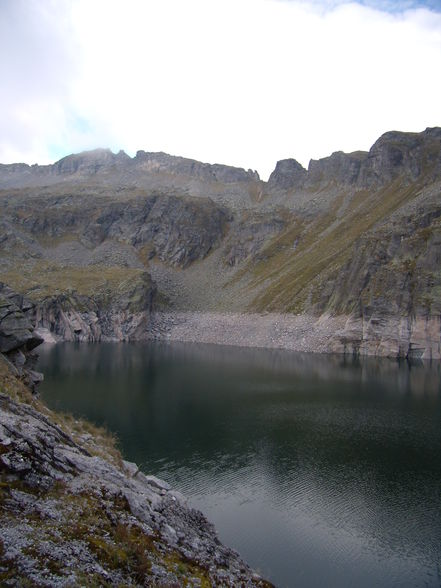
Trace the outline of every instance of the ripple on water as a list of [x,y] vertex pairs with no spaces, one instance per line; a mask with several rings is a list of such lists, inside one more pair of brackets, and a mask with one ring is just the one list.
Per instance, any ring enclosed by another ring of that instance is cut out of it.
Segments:
[[49,350],[42,368],[46,378],[41,393],[51,405],[104,423],[119,436],[126,456],[179,489],[216,524],[221,539],[239,551],[250,563],[281,587],[404,587],[441,586],[440,570],[441,552],[440,488],[441,484],[441,421],[440,368],[415,366],[376,360],[351,363],[337,357],[303,356],[296,354],[198,346],[103,346],[92,347],[58,346]]

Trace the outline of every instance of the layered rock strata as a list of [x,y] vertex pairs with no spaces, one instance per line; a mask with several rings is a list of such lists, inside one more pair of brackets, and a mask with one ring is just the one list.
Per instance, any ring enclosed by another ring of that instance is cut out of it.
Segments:
[[156,293],[156,287],[146,272],[139,284],[131,283],[126,296],[112,294],[109,300],[103,300],[99,294],[86,296],[73,292],[45,297],[35,308],[35,320],[38,327],[36,333],[47,342],[66,341],[85,341],[89,342],[143,340],[149,329],[152,310]]

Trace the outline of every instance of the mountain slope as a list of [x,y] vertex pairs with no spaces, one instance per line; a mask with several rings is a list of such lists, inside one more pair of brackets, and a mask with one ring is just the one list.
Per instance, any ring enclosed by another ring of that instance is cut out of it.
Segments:
[[440,274],[441,162],[441,128],[432,128],[420,133],[389,132],[378,139],[369,152],[337,153],[317,161],[311,160],[307,171],[293,159],[278,162],[268,182],[262,182],[254,171],[218,165],[211,165],[160,153],[138,152],[134,158],[101,150],[69,156],[50,166],[0,165],[0,267],[2,279],[37,302],[40,326],[69,339],[142,338],[150,336],[150,314],[158,310],[172,313],[177,311],[303,314],[323,321],[330,316],[341,317],[347,324],[329,339],[328,350],[434,357],[439,355]]

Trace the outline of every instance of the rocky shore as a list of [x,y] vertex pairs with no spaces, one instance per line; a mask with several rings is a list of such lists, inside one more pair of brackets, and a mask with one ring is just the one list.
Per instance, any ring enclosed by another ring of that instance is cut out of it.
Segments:
[[191,508],[183,496],[155,477],[146,475],[134,464],[123,460],[110,434],[86,422],[52,412],[31,391],[40,377],[33,370],[33,348],[41,342],[26,314],[32,312],[32,306],[7,288],[0,292],[0,444],[0,585],[5,586],[123,586],[263,587],[271,585],[250,569],[237,553],[221,544],[213,527],[200,512]]
[[196,342],[247,347],[276,348],[299,352],[320,353],[337,353],[428,360],[441,358],[440,341],[439,336],[441,323],[439,318],[415,317],[406,317],[400,318],[373,316],[370,320],[356,319],[352,316],[344,315],[333,316],[324,314],[320,316],[270,313],[261,314],[253,313],[156,312],[152,315],[147,338],[183,342]]
[[196,312],[157,312],[152,315],[148,337],[157,340],[165,340],[181,342],[205,343],[245,347],[278,348],[294,351],[323,353],[330,351],[330,346],[336,331],[344,329],[346,317],[329,318],[321,321],[316,317],[305,315],[291,315],[272,313],[261,314],[253,313],[218,313]]
[[[148,315],[126,317],[126,322],[121,320],[120,328],[112,331],[110,336],[94,331],[83,318],[91,316],[73,312],[63,314],[63,331],[57,333],[41,326],[35,332],[48,344],[63,341],[141,341],[152,340],[214,344],[244,347],[275,348],[298,352],[319,353],[329,353],[396,358],[406,358],[410,360],[441,360],[440,336],[441,321],[440,317],[391,317],[373,316],[367,319],[346,315],[333,316],[328,314],[317,316],[307,314],[251,313],[184,311],[158,311]],[[139,329],[129,329],[132,324],[137,324]]]

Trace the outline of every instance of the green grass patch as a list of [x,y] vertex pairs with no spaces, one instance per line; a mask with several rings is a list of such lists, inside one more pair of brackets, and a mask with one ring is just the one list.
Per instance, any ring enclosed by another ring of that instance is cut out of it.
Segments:
[[[354,194],[347,205],[347,193],[341,193],[327,213],[304,228],[299,235],[298,226],[289,228],[285,233],[271,243],[270,247],[262,252],[262,261],[247,268],[251,278],[249,285],[250,290],[261,291],[253,300],[250,306],[250,310],[264,311],[301,312],[312,287],[321,289],[329,278],[329,268],[336,272],[348,259],[356,240],[412,198],[419,188],[415,184],[404,189],[398,180],[387,187],[371,195],[365,191]],[[287,242],[292,242],[298,237],[298,245],[294,250],[280,246]],[[344,211],[340,215],[340,208],[345,204]]]
[[142,280],[146,270],[121,267],[103,267],[95,266],[81,267],[56,265],[45,261],[39,261],[28,262],[19,268],[10,268],[2,271],[2,280],[15,290],[22,293],[35,302],[39,302],[47,298],[72,292],[78,295],[91,298],[105,305],[117,296],[131,290],[135,281]]

